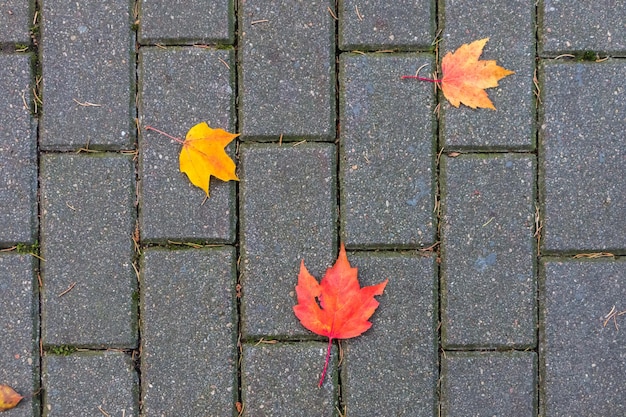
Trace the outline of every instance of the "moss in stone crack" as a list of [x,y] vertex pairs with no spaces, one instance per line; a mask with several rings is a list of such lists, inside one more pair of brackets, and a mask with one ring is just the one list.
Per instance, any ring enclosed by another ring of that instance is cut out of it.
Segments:
[[16,246],[16,251],[21,254],[28,254],[37,253],[39,248],[39,244],[38,241],[34,241],[36,242],[31,245],[27,245],[22,243],[18,243]]
[[576,55],[576,59],[579,61],[595,61],[598,59],[598,55],[596,52],[588,50],[589,51],[583,51],[577,54]]
[[77,348],[73,346],[67,345],[60,345],[58,346],[52,346],[47,348],[47,351],[52,354],[63,356],[68,356],[77,351]]

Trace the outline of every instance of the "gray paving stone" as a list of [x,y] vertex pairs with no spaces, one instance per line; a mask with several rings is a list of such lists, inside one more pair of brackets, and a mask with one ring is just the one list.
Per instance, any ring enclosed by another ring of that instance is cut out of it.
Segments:
[[463,156],[456,158],[442,157],[442,271],[442,340],[445,347],[472,346],[477,347],[534,346],[536,338],[536,317],[535,242],[534,233],[535,169],[534,156],[508,154],[502,155]]
[[349,247],[413,246],[433,243],[434,238],[433,211],[434,203],[432,159],[434,152],[434,103],[433,88],[419,83],[398,81],[402,75],[414,73],[421,64],[433,64],[432,56],[424,54],[380,55],[343,54],[340,63],[340,117],[342,121],[340,158],[341,228],[343,239]]
[[[37,142],[35,124],[30,112],[30,93],[31,77],[30,64],[31,56],[23,54],[15,55],[0,55],[0,95],[3,103],[0,109],[0,176],[3,180],[0,185],[0,243],[11,245],[19,242],[32,243],[37,229],[37,205],[36,201],[37,177],[37,167],[36,150]],[[3,9],[0,5],[0,14],[5,14]],[[25,102],[29,107],[25,107]]]
[[37,332],[37,325],[34,321],[38,311],[36,306],[33,285],[35,281],[34,273],[35,264],[33,256],[10,253],[0,253],[0,269],[1,273],[0,286],[0,327],[2,334],[0,341],[0,383],[9,385],[24,397],[18,407],[11,411],[10,416],[31,417],[38,408],[38,401],[33,402],[30,394],[38,390],[38,342],[35,336]]
[[231,416],[237,388],[235,383],[237,334],[235,325],[237,321],[235,299],[236,269],[236,255],[233,247],[217,248],[181,250],[148,249],[144,251],[141,272],[141,318],[142,324],[141,355],[142,396],[143,412],[147,415],[192,416]]
[[121,352],[108,351],[104,352],[96,352],[92,351],[73,354],[69,356],[45,355],[43,363],[44,400],[43,417],[70,416],[91,416],[106,415],[131,417],[139,415],[138,390],[138,378],[129,356]]
[[[188,130],[196,124],[204,121],[214,128],[221,128],[234,132],[233,51],[172,47],[165,50],[158,48],[142,48],[139,56],[140,98],[140,115],[142,126],[151,126],[177,137],[184,139]],[[156,132],[143,130],[140,135],[140,220],[142,240],[147,242],[168,240],[189,241],[234,242],[236,217],[235,202],[235,182],[226,183],[214,178],[210,181],[210,198],[202,204],[206,195],[204,191],[192,185],[185,174],[179,171],[179,156],[181,145]],[[235,147],[234,141],[228,148],[232,153]],[[223,63],[229,63],[231,70]]]
[[626,248],[626,222],[624,222],[626,202],[626,183],[620,180],[626,177],[626,168],[624,164],[624,124],[626,120],[626,92],[622,81],[626,76],[626,65],[619,60],[600,63],[571,63],[549,62],[543,67],[544,83],[543,91],[544,117],[540,138],[542,146],[540,150],[543,206],[542,211],[544,216],[543,241],[545,250],[562,252],[583,251],[607,251]]
[[[70,154],[49,154],[41,156],[41,194],[42,208],[41,231],[41,254],[45,260],[41,265],[41,277],[43,281],[42,334],[44,345],[69,345],[98,347],[135,348],[137,341],[137,309],[132,297],[138,283],[132,266],[134,251],[132,239],[135,223],[135,207],[134,168],[131,156],[101,153],[89,156]],[[74,287],[61,297],[61,294],[74,283]]]
[[537,355],[533,352],[498,352],[480,353],[476,352],[466,353],[446,352],[442,360],[442,412],[446,417],[485,416],[531,417],[537,416],[536,407],[536,381]]
[[299,343],[291,343],[244,345],[242,359],[242,399],[244,408],[243,416],[248,417],[291,416],[309,417],[335,416],[337,403],[337,356],[336,347],[332,348],[330,362],[325,380],[320,389],[318,385],[327,349],[326,343],[316,342],[303,342]]
[[242,139],[278,140],[280,135],[284,135],[283,140],[335,140],[335,21],[326,8],[334,9],[334,0],[299,1],[287,0],[247,0],[239,6],[240,53],[239,90],[239,116]]
[[337,218],[335,177],[336,169],[335,146],[328,144],[303,144],[298,146],[261,144],[257,145],[242,145],[240,152],[241,157],[240,216],[241,262],[240,266],[243,295],[241,302],[242,315],[241,330],[245,337],[270,335],[311,336],[310,332],[300,325],[292,310],[296,302],[295,287],[302,258],[311,273],[319,279],[336,258],[336,222]]
[[348,254],[351,265],[358,268],[361,286],[376,284],[388,278],[389,282],[383,295],[376,298],[381,303],[371,319],[373,325],[363,336],[343,341],[343,397],[350,415],[362,417],[391,415],[396,416],[431,416],[436,408],[436,393],[438,377],[436,305],[437,301],[435,263],[434,257],[427,258],[414,254],[379,253]]
[[184,1],[158,0],[140,0],[140,22],[138,35],[141,43],[223,43],[232,44],[234,40],[234,13],[233,0],[222,0],[218,1],[204,0]]
[[42,113],[40,147],[44,149],[76,149],[88,146],[93,149],[128,149],[133,147],[135,140],[135,111],[134,86],[135,74],[134,33],[131,29],[130,1],[102,2],[98,0],[88,0],[77,2],[69,2],[62,0],[45,0],[42,5],[42,25],[41,60],[43,72],[43,91],[44,109]]
[[434,8],[435,2],[428,0],[402,0],[391,2],[383,2],[372,0],[340,0],[338,4],[339,32],[339,45],[341,49],[377,49],[400,48],[432,48],[433,34],[435,25]]
[[23,0],[4,0],[0,5],[0,42],[5,43],[19,43],[30,44],[30,37],[29,28],[30,30],[32,4]]
[[588,4],[563,0],[544,0],[539,11],[542,20],[540,28],[541,39],[540,46],[543,53],[556,55],[568,52],[592,50],[612,54],[626,52],[626,0],[606,0],[599,2],[593,7]]
[[500,80],[498,87],[486,90],[490,98],[497,110],[483,109],[474,110],[462,104],[458,109],[453,107],[444,99],[443,135],[445,149],[533,149],[535,145],[535,102],[533,81],[535,57],[535,43],[534,3],[523,0],[510,0],[505,2],[498,0],[487,0],[478,2],[471,0],[450,0],[445,2],[445,29],[443,34],[444,46],[440,53],[442,57],[448,52],[455,50],[463,44],[490,37],[480,58],[486,60],[496,60],[499,65],[516,73]]
[[609,260],[589,261],[568,260],[564,261],[550,260],[544,263],[545,283],[545,299],[542,313],[544,322],[541,348],[543,352],[544,406],[543,415],[556,417],[565,416],[611,416],[626,415],[626,388],[623,383],[623,377],[626,373],[626,333],[623,329],[626,324],[626,315],[617,316],[611,321],[610,314],[614,305],[616,314],[626,310],[626,286],[624,282],[626,275],[626,262]]

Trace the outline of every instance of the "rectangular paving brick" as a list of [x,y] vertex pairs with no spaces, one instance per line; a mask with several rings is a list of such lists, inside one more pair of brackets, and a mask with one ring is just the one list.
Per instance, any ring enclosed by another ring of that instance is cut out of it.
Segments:
[[140,0],[139,28],[138,35],[141,43],[158,43],[162,44],[175,43],[223,43],[232,44],[234,39],[234,0],[197,0],[181,2],[166,0]]
[[540,48],[544,54],[557,55],[569,52],[592,50],[608,54],[617,54],[626,52],[626,0],[602,0],[595,3],[593,7],[583,2],[574,2],[566,0],[547,0],[540,4],[539,15],[541,19],[540,31],[541,37]]
[[242,357],[242,385],[243,417],[293,416],[312,417],[336,417],[337,397],[337,350],[333,347],[326,377],[320,389],[318,385],[328,345],[320,342],[291,343],[244,345]]
[[506,154],[499,155],[461,156],[457,158],[442,157],[442,253],[442,340],[445,347],[471,346],[475,347],[534,346],[536,338],[536,301],[534,217],[535,207],[535,156]]
[[[212,128],[221,128],[234,133],[233,51],[192,48],[170,47],[165,50],[160,48],[142,48],[139,56],[140,118],[142,126],[151,126],[176,137],[184,139],[188,130],[199,122],[207,122]],[[139,214],[142,240],[165,242],[170,239],[178,241],[224,242],[231,243],[235,241],[235,182],[225,183],[213,177],[210,181],[210,198],[204,203],[206,195],[203,190],[192,185],[185,174],[179,171],[180,144],[153,131],[142,130],[140,137],[140,210]],[[234,141],[227,149],[234,154]]]
[[445,28],[443,34],[443,48],[440,52],[441,56],[455,50],[463,44],[490,37],[481,56],[482,60],[496,60],[497,64],[516,73],[500,80],[498,87],[487,89],[487,93],[497,110],[483,109],[476,111],[464,105],[457,109],[453,107],[444,99],[443,133],[445,149],[533,149],[535,145],[535,101],[533,80],[535,59],[535,25],[534,20],[535,4],[526,0],[489,0],[477,2],[473,0],[451,0],[445,2]]
[[130,357],[124,353],[115,351],[97,352],[78,352],[68,356],[60,356],[47,353],[43,361],[44,404],[43,408],[45,417],[88,416],[106,415],[115,416],[135,417],[139,415],[138,393],[139,389],[137,375]]
[[338,2],[339,34],[339,45],[341,49],[369,49],[410,48],[432,48],[433,34],[435,25],[434,8],[434,2],[430,0],[397,0],[393,2],[384,2],[373,0],[344,0]]
[[446,352],[442,359],[442,415],[449,417],[484,416],[533,417],[537,415],[537,395],[536,391],[537,355],[533,352],[486,352],[482,353],[474,352]]
[[340,64],[340,117],[342,124],[340,143],[341,230],[343,239],[349,247],[412,246],[430,244],[434,241],[433,211],[434,203],[433,183],[434,123],[433,109],[435,104],[433,88],[419,83],[399,81],[402,74],[412,74],[423,64],[433,65],[432,56],[424,54],[379,55],[342,54]]
[[543,366],[542,372],[545,383],[542,415],[558,417],[571,416],[615,416],[626,415],[626,388],[623,383],[623,377],[626,373],[626,333],[624,329],[626,325],[626,287],[623,282],[626,275],[626,262],[609,260],[570,260],[560,261],[551,259],[544,262],[545,296],[542,311],[543,321],[541,343]]
[[307,1],[279,0],[247,0],[240,3],[239,12],[240,51],[239,92],[239,116],[242,139],[278,140],[281,134],[284,140],[335,140],[335,22],[327,8],[334,9],[334,0]]
[[132,237],[136,221],[135,210],[134,164],[130,155],[100,153],[88,156],[83,154],[46,154],[41,156],[41,194],[42,208],[41,231],[41,255],[45,260],[41,265],[41,277],[43,282],[42,321],[42,337],[44,345],[69,345],[93,347],[135,348],[137,341],[137,307],[132,298],[137,286],[137,279],[132,266],[134,251]]
[[35,280],[34,272],[35,264],[35,258],[30,255],[22,255],[14,253],[0,253],[0,327],[2,334],[0,341],[0,383],[9,385],[25,397],[21,402],[19,407],[11,411],[10,416],[27,417],[34,415],[35,409],[38,409],[38,404],[33,404],[31,393],[37,391],[39,383],[39,377],[36,371],[39,365],[38,352],[38,344],[36,340],[37,326],[35,319],[38,309],[35,303],[36,298],[33,287]]
[[[36,126],[31,114],[31,96],[30,89],[31,85],[30,54],[16,54],[14,55],[0,55],[0,93],[3,103],[0,109],[0,177],[4,180],[0,182],[0,230],[0,244],[11,245],[19,242],[33,243],[37,227],[37,208],[36,195],[37,191]],[[4,14],[1,6],[0,14]]]
[[546,62],[543,68],[543,88],[544,118],[540,134],[542,146],[540,150],[541,189],[543,204],[542,212],[544,216],[543,239],[544,250],[560,252],[626,250],[626,224],[624,220],[626,203],[626,183],[620,179],[626,178],[626,167],[624,163],[624,127],[626,108],[626,96],[622,80],[626,77],[626,66],[624,62],[615,60],[601,63],[578,63]]
[[235,299],[236,269],[236,255],[233,247],[179,250],[149,249],[144,250],[141,271],[141,319],[142,323],[141,356],[142,396],[143,412],[149,415],[191,416],[195,415],[222,416],[232,415],[237,388],[235,382],[236,361],[237,323]]
[[302,144],[297,146],[272,144],[243,145],[240,150],[240,197],[241,281],[243,286],[241,330],[245,337],[270,335],[311,336],[310,332],[300,325],[292,310],[296,303],[295,288],[301,261],[305,261],[307,268],[319,279],[336,258],[336,166],[335,147],[330,144]]
[[429,416],[436,410],[436,395],[438,376],[437,351],[437,303],[435,259],[414,254],[366,253],[348,254],[350,264],[358,268],[359,280],[362,286],[377,284],[385,279],[389,279],[383,295],[376,297],[380,304],[370,321],[374,324],[363,336],[343,341],[343,398],[350,415],[362,417],[391,415],[396,416]]
[[44,0],[42,6],[42,24],[41,59],[43,74],[43,91],[44,109],[42,113],[40,145],[41,149],[76,149],[88,146],[93,149],[130,149],[135,141],[135,102],[134,95],[135,85],[134,33],[131,29],[130,1],[102,2],[98,0],[88,0],[77,2],[69,2],[62,0]]
[[18,0],[4,0],[0,5],[0,43],[17,43],[30,44],[30,37],[31,13],[33,6],[30,1]]

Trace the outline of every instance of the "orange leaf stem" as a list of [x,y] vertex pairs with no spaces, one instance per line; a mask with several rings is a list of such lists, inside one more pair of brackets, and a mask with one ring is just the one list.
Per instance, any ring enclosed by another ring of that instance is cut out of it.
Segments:
[[182,139],[174,137],[170,135],[169,134],[157,129],[150,126],[145,126],[145,130],[151,130],[161,134],[167,137],[180,143],[184,143],[184,141]]
[[414,75],[405,75],[400,77],[402,78],[400,79],[417,79],[421,81],[424,81],[436,83],[443,81],[440,79],[432,79],[418,76]]
[[324,367],[318,384],[318,388],[321,388],[322,385],[326,374],[329,363],[330,355],[332,346],[332,342],[333,338],[329,336],[329,340],[327,350]]

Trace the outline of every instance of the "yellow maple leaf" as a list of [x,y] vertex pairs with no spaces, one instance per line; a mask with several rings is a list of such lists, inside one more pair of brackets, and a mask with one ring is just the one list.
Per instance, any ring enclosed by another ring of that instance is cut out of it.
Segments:
[[223,149],[240,134],[233,134],[219,128],[215,129],[210,128],[207,123],[203,122],[192,127],[188,132],[179,156],[180,171],[185,173],[188,177],[191,183],[205,191],[208,198],[210,177],[213,176],[223,181],[239,180],[235,173],[236,165]]
[[165,132],[147,125],[144,129],[154,131],[182,144],[182,148],[179,157],[180,171],[186,174],[191,183],[205,191],[208,198],[210,177],[213,176],[223,181],[239,180],[235,172],[236,166],[232,159],[228,156],[224,149],[227,145],[239,135],[230,133],[220,128],[216,129],[210,128],[206,122],[202,122],[190,128],[184,141]]

